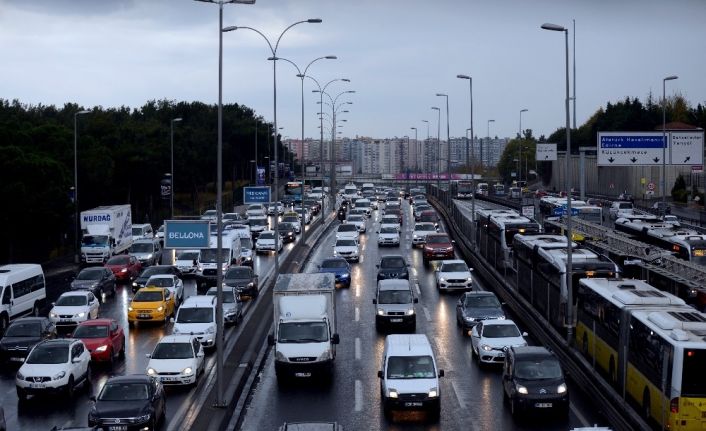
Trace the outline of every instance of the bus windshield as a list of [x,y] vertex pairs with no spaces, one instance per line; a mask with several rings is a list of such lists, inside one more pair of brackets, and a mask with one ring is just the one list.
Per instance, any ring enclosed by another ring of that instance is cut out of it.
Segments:
[[682,379],[681,394],[682,397],[706,397],[706,373],[703,372],[703,366],[706,362],[706,350],[699,350],[685,349],[684,354]]

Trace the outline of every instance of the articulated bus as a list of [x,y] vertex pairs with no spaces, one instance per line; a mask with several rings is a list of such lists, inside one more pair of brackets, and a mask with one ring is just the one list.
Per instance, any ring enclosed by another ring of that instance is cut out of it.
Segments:
[[615,222],[615,229],[619,231],[627,233],[640,241],[655,245],[665,250],[673,252],[678,258],[692,262],[698,265],[706,266],[706,235],[701,234],[695,230],[675,226],[669,223],[659,222],[649,219],[645,220],[626,217],[624,218],[618,218]]
[[488,196],[489,192],[489,185],[486,183],[479,183],[477,189],[477,193],[482,196]]
[[[562,333],[567,325],[566,312],[568,301],[568,290],[566,274],[567,266],[567,242],[565,237],[556,235],[516,235],[514,239],[514,253],[517,270],[516,286],[519,293],[552,325]],[[598,277],[617,277],[620,268],[607,257],[587,249],[579,248],[572,241],[572,307],[576,308],[576,291],[580,279]],[[575,319],[576,313],[572,313]]]
[[643,281],[637,280],[603,279],[581,279],[578,287],[577,310],[576,344],[591,364],[646,420],[662,429],[685,431],[690,430],[706,429],[706,373],[703,368],[706,363],[706,315],[697,311],[675,296],[659,290]]
[[541,232],[541,228],[538,223],[526,217],[519,215],[516,211],[507,209],[481,209],[476,211],[476,218],[479,225],[476,231],[476,240],[482,255],[490,262],[494,262],[498,269],[510,269],[514,268],[512,256],[513,238],[516,234],[537,234]]

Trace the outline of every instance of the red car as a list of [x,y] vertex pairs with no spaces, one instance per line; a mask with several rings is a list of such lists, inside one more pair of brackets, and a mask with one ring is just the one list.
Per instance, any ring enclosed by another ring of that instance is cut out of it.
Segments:
[[428,234],[426,237],[426,242],[423,251],[423,262],[425,265],[432,260],[437,260],[454,259],[454,251],[453,242],[447,234],[443,233],[439,233],[437,234]]
[[117,255],[112,257],[106,262],[105,267],[110,268],[115,276],[116,280],[127,282],[134,280],[139,275],[142,270],[142,265],[136,257],[128,255]]
[[125,337],[123,329],[114,319],[97,319],[81,322],[75,329],[71,338],[81,339],[91,354],[91,360],[95,362],[103,362],[111,365],[116,357],[124,358],[125,354]]

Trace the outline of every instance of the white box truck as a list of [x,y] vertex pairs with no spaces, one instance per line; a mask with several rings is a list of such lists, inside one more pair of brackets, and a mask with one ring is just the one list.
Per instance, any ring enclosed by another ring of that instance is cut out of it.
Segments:
[[80,217],[80,224],[82,232],[81,249],[82,262],[88,264],[94,263],[103,264],[112,256],[127,251],[133,243],[131,209],[130,205],[114,205],[110,206],[103,206],[81,212]]
[[333,374],[333,365],[336,355],[336,346],[339,342],[339,336],[336,330],[335,297],[335,279],[333,274],[318,273],[314,274],[279,274],[273,292],[274,324],[274,333],[268,336],[269,345],[274,346],[275,358],[275,370],[279,383],[293,378],[305,378],[317,376],[330,380]]

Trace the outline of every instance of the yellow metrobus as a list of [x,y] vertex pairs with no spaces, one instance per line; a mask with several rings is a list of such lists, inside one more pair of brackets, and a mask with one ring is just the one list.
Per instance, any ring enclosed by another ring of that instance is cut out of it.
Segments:
[[647,421],[664,429],[683,431],[690,430],[701,430],[706,428],[706,327],[706,315],[685,304],[683,300],[666,292],[661,291],[641,280],[613,279],[582,279],[579,284],[577,302],[576,344],[592,365]]

